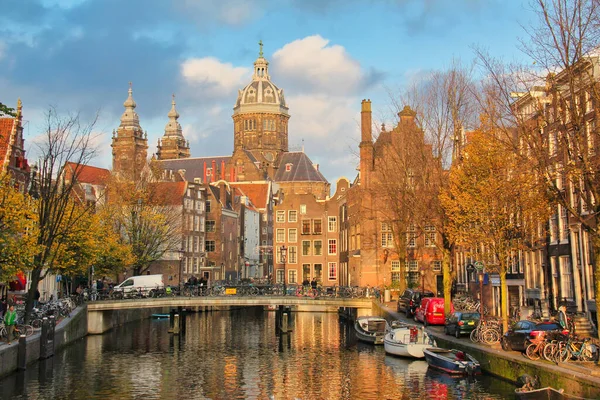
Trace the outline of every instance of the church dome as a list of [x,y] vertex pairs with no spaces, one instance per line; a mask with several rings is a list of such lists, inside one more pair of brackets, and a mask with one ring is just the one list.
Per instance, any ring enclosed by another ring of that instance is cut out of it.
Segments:
[[288,108],[286,104],[283,89],[279,89],[270,79],[268,71],[268,61],[263,57],[262,44],[258,59],[254,63],[254,73],[251,82],[238,92],[237,100],[234,109],[234,115],[239,113],[248,112],[259,112],[280,113],[287,114]]

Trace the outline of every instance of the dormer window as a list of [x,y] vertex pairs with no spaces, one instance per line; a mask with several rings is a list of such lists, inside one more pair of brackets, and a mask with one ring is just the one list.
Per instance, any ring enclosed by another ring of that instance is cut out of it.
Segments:
[[286,163],[285,168],[286,172],[290,172],[292,169],[293,164],[291,163]]

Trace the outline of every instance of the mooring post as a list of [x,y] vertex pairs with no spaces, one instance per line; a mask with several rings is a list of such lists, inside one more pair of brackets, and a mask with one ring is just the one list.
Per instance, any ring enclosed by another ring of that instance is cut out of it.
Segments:
[[18,345],[18,349],[17,366],[19,370],[24,370],[26,369],[27,361],[27,349],[26,336],[22,334],[21,334],[19,338]]
[[40,359],[44,359],[47,358],[48,348],[48,344],[47,337],[48,339],[49,322],[47,317],[42,318],[42,323],[40,339]]
[[175,314],[174,316],[173,327],[173,332],[171,332],[175,335],[179,335],[180,331],[180,316],[179,314]]
[[48,346],[50,353],[48,357],[53,356],[55,352],[55,336],[56,320],[54,315],[49,316],[49,322],[48,339],[49,343]]

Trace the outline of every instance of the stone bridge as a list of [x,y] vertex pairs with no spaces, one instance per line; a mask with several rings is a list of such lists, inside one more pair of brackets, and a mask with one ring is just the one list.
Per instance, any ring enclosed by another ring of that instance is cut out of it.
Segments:
[[155,313],[167,313],[172,309],[177,309],[181,308],[194,311],[203,310],[219,310],[243,307],[270,306],[270,307],[289,306],[295,311],[304,312],[336,312],[340,309],[356,309],[355,316],[372,315],[376,309],[373,298],[317,298],[290,296],[257,296],[253,297],[225,296],[206,297],[174,297],[112,300],[92,302],[87,303],[88,334],[100,334],[109,330],[113,327],[127,322],[150,317]]

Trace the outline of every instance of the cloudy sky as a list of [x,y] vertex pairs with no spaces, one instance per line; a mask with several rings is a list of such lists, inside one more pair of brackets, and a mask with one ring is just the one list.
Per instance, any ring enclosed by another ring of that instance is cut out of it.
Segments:
[[171,100],[171,93],[175,93],[181,123],[193,157],[231,154],[233,146],[232,110],[238,91],[251,81],[253,63],[258,55],[258,41],[263,40],[265,57],[269,60],[271,80],[285,92],[290,114],[289,142],[292,149],[304,147],[306,153],[332,183],[341,175],[353,179],[356,173],[360,102],[364,98],[372,99],[375,119],[391,119],[392,102],[389,97],[424,72],[446,68],[455,57],[466,63],[473,61],[473,45],[488,49],[492,54],[509,59],[522,57],[516,48],[523,33],[521,26],[532,19],[527,0],[145,0],[0,0],[0,102],[14,107],[19,96],[24,104],[25,138],[30,143],[43,128],[43,113],[51,105],[63,112],[79,111],[85,120],[100,110],[97,131],[102,132],[99,155],[92,163],[97,166],[111,168],[110,132],[118,126],[130,80],[142,128],[148,131],[150,152],[155,152],[157,139],[163,135]]

